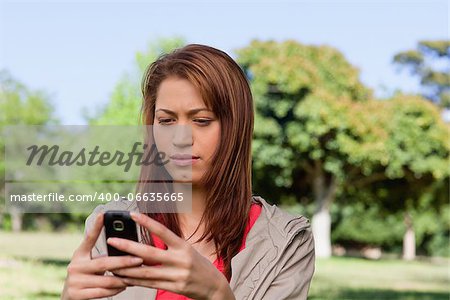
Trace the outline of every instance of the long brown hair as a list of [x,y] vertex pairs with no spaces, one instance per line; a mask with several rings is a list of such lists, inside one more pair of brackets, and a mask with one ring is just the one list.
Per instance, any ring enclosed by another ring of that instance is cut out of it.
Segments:
[[[141,112],[143,125],[153,125],[158,88],[164,79],[171,77],[186,79],[198,89],[207,107],[213,111],[221,123],[221,139],[212,160],[214,162],[201,180],[207,192],[206,207],[199,225],[204,223],[205,231],[198,241],[213,241],[217,250],[216,254],[223,259],[226,279],[231,280],[231,258],[237,254],[241,245],[251,203],[252,192],[251,161],[251,146],[254,121],[253,100],[250,88],[245,74],[236,62],[223,51],[205,45],[191,44],[160,57],[148,67],[143,77],[142,85],[143,101]],[[151,217],[161,222],[180,237],[181,232],[176,214],[146,213]],[[149,173],[141,172],[140,183],[148,179]]]

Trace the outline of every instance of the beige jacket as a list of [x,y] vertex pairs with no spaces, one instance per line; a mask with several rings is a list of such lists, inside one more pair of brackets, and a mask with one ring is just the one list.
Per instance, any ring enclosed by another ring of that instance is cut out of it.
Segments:
[[[307,299],[309,287],[315,268],[314,242],[309,222],[305,217],[292,215],[273,205],[268,204],[264,199],[258,196],[254,196],[252,201],[262,203],[262,212],[246,237],[246,248],[233,257],[231,261],[232,275],[230,286],[237,300],[252,299]],[[155,299],[156,290],[142,287],[129,287],[118,295],[108,298],[112,300],[129,299],[143,299],[148,300]],[[121,210],[138,211],[135,203],[124,200],[119,202],[110,202],[105,205],[98,206],[86,221],[86,231],[92,227],[95,215],[102,211],[111,210]],[[92,258],[107,254],[104,230],[103,230],[92,252]]]

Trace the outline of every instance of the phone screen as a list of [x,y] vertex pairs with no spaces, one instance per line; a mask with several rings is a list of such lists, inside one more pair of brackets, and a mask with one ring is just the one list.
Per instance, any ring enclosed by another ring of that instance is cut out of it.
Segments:
[[[131,218],[129,211],[110,210],[105,212],[104,217],[104,222],[106,238],[115,237],[127,239],[134,241],[138,241],[137,229],[136,224]],[[108,256],[116,256],[129,255],[129,254],[107,244]]]

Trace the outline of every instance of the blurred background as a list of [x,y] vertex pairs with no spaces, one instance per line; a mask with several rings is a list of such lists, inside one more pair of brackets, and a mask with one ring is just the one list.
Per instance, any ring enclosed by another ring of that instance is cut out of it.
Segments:
[[[450,160],[450,42],[448,32],[449,1],[194,1],[93,1],[0,1],[0,126],[24,124],[101,125],[137,125],[141,102],[140,81],[145,67],[163,53],[190,43],[206,44],[224,50],[240,64],[248,76],[254,94],[256,118],[253,145],[253,181],[255,193],[295,214],[302,214],[311,219],[316,242],[316,271],[310,289],[310,299],[450,299],[450,217],[449,188]],[[82,239],[86,214],[23,214],[6,211],[4,205],[4,138],[0,138],[0,189],[0,299],[58,299],[72,253]]]

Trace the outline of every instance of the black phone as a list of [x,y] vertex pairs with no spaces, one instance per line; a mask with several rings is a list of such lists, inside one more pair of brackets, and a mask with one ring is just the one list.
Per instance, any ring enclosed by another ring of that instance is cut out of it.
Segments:
[[[104,213],[104,223],[106,238],[115,237],[126,239],[138,242],[138,239],[136,223],[132,219],[130,215],[129,211],[113,210],[109,210]],[[129,255],[131,254],[122,251],[108,244],[107,245],[108,256],[116,256]]]

